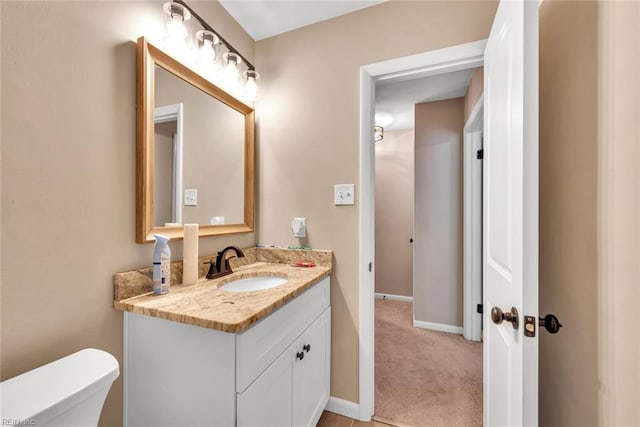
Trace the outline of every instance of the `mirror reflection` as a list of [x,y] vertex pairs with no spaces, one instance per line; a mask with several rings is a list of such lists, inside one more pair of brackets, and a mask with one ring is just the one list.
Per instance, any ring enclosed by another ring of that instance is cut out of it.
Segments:
[[199,236],[252,232],[254,225],[254,136],[255,116],[253,108],[216,86],[188,67],[149,43],[143,38],[139,38],[137,53],[137,95],[136,241],[140,243],[154,242],[154,233],[161,233],[173,239],[184,237],[182,223],[199,223]]
[[154,227],[162,227],[169,223],[197,223],[203,225],[235,224],[244,222],[244,115],[155,64],[155,98],[154,121],[155,139],[154,154],[155,158],[154,183]]

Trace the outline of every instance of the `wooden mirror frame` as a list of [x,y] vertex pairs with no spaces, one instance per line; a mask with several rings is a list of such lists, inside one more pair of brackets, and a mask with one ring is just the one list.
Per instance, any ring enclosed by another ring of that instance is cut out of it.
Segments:
[[192,70],[148,42],[143,36],[137,40],[136,109],[137,122],[136,139],[136,243],[147,243],[155,241],[153,234],[158,233],[166,235],[173,239],[183,238],[183,227],[154,227],[153,220],[154,194],[154,150],[155,64],[244,115],[245,119],[244,136],[245,140],[244,207],[244,224],[199,225],[199,237],[239,233],[254,232],[254,172],[255,118],[254,109],[230,95]]

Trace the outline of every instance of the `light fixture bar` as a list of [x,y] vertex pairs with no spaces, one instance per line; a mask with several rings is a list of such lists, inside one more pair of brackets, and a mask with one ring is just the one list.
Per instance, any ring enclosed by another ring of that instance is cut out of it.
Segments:
[[198,20],[204,29],[210,31],[215,34],[218,38],[229,50],[231,52],[237,55],[244,61],[247,66],[249,70],[255,70],[255,66],[250,62],[241,54],[228,42],[203,19],[192,9],[182,0],[171,0],[182,5],[191,13],[191,16]]

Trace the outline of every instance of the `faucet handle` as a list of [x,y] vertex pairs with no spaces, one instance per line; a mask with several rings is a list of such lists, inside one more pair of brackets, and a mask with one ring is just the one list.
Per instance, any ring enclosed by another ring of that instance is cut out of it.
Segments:
[[216,267],[216,262],[214,261],[207,261],[203,264],[208,264],[210,265],[209,270],[206,276],[207,279],[212,279],[213,277],[216,273],[217,272]]

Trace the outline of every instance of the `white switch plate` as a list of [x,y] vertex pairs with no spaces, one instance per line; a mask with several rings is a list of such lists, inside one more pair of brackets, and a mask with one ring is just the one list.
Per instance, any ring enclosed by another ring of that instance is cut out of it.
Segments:
[[184,192],[184,205],[187,206],[197,206],[197,189],[185,189]]
[[334,196],[335,200],[335,205],[355,205],[355,184],[335,184],[335,192]]

